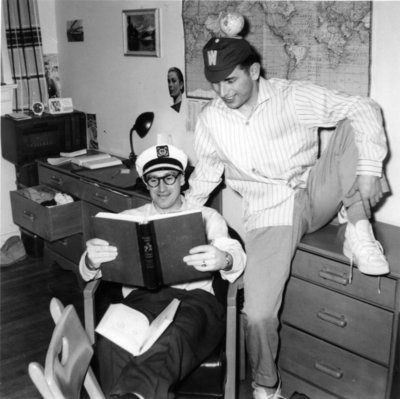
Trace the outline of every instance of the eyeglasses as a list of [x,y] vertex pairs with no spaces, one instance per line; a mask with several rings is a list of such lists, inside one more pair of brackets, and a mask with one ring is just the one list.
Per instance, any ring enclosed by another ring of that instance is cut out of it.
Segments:
[[155,188],[159,186],[161,180],[167,185],[173,185],[176,181],[178,177],[181,173],[176,173],[178,174],[168,174],[162,177],[160,177],[150,176],[149,178],[145,179],[146,182],[150,187]]

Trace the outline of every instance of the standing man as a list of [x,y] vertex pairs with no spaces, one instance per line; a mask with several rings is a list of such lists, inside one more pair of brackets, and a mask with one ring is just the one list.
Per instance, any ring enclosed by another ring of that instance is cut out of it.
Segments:
[[[203,204],[225,174],[225,183],[242,196],[244,212],[243,218],[246,234],[245,242],[248,259],[244,277],[246,330],[246,340],[252,371],[254,399],[275,399],[280,397],[280,380],[275,361],[279,342],[278,328],[279,324],[278,315],[293,256],[302,235],[319,229],[331,220],[343,203],[348,219],[345,236],[344,254],[356,262],[361,273],[373,275],[388,274],[389,267],[379,244],[375,239],[369,221],[371,210],[380,200],[387,188],[383,178],[382,163],[388,151],[379,108],[371,99],[347,95],[306,82],[277,79],[266,80],[260,76],[260,58],[246,40],[238,37],[211,38],[203,50],[205,76],[218,96],[203,109],[199,116],[195,133],[195,149],[198,159],[186,197],[190,201]],[[318,131],[320,127],[335,128],[328,146],[318,160]]]

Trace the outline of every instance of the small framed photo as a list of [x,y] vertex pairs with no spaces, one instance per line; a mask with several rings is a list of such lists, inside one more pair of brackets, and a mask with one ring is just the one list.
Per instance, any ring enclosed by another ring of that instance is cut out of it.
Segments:
[[123,24],[123,34],[124,56],[141,56],[160,57],[160,14],[159,9],[142,9],[138,10],[122,10]]
[[50,115],[51,114],[58,114],[69,113],[73,112],[73,108],[72,99],[70,98],[50,98],[48,101],[48,106]]

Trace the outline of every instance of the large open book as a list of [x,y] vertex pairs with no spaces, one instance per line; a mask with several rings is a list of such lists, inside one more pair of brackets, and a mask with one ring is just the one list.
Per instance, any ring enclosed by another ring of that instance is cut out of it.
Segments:
[[100,212],[93,219],[94,237],[101,238],[118,248],[118,257],[113,261],[101,264],[102,278],[109,281],[119,282],[124,284],[155,289],[160,286],[176,284],[210,278],[211,272],[201,272],[183,262],[183,257],[189,254],[189,250],[195,246],[207,244],[205,229],[201,211],[200,210],[156,215],[148,219],[133,215]]
[[139,355],[147,351],[162,334],[173,320],[180,302],[176,297],[170,303],[154,320],[150,323],[144,314],[123,304],[114,304],[110,305],[96,329],[97,332],[110,340],[135,356]]

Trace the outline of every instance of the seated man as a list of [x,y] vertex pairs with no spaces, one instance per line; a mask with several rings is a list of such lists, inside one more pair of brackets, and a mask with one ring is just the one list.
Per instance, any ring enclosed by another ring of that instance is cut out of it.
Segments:
[[[173,397],[170,389],[199,365],[212,353],[222,338],[225,326],[224,308],[214,295],[211,278],[199,281],[162,288],[156,291],[123,287],[124,304],[142,312],[152,321],[170,302],[174,298],[179,298],[181,302],[173,322],[151,348],[142,355],[135,357],[106,339],[101,337],[99,344],[100,372],[103,389],[110,398],[143,398],[148,399]],[[184,260],[188,266],[201,271],[219,271],[223,279],[233,282],[239,277],[245,266],[246,256],[239,242],[229,237],[226,223],[221,215],[211,208],[194,206],[189,206],[181,194],[181,187],[185,182],[184,173],[187,163],[187,157],[182,151],[171,145],[150,147],[138,157],[136,164],[137,171],[149,190],[152,202],[138,208],[125,211],[124,213],[148,216],[161,213],[177,212],[192,209],[201,209],[206,229],[209,244],[192,248]],[[101,277],[101,263],[115,259],[118,254],[117,248],[98,238],[94,238],[86,242],[87,248],[80,261],[80,272],[85,281]]]

